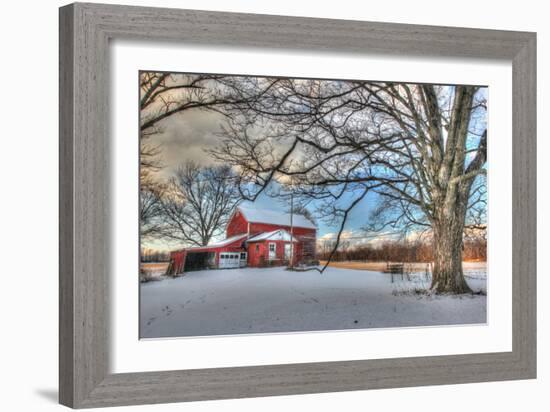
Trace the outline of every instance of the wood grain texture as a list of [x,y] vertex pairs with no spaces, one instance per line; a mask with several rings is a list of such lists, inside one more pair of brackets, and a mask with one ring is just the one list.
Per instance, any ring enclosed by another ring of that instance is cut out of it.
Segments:
[[[536,374],[536,143],[536,37],[533,33],[334,20],[76,3],[60,8],[60,403],[76,408],[293,394],[533,378]],[[109,39],[128,39],[183,42],[195,44],[277,48],[337,53],[372,53],[462,58],[492,58],[513,61],[513,169],[513,351],[502,353],[317,363],[121,374],[109,374],[108,332],[109,260],[109,113]]]
[[59,159],[59,261],[60,268],[59,275],[59,389],[59,399],[63,404],[73,404],[73,391],[74,373],[73,360],[74,356],[73,345],[74,334],[73,321],[73,273],[74,269],[72,252],[74,248],[73,227],[73,113],[74,106],[73,93],[73,76],[74,20],[69,12],[60,13],[59,60],[60,67],[59,80],[60,87],[59,94],[59,126],[60,130]]
[[536,375],[536,235],[536,111],[536,37],[532,36],[517,53],[513,60],[513,147],[513,156],[512,160],[513,176],[512,186],[513,190],[513,221],[512,225],[513,237],[513,350],[520,357],[522,365]]

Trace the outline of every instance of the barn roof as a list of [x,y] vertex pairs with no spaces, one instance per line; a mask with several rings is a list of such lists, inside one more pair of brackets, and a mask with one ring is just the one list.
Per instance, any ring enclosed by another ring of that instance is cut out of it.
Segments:
[[[290,226],[290,213],[264,209],[258,209],[245,206],[239,206],[238,209],[244,216],[248,222],[270,224],[286,226]],[[313,223],[303,216],[294,214],[293,217],[293,226],[303,228],[316,229],[316,227]]]
[[290,234],[290,233],[283,229],[279,229],[274,231],[261,233],[261,234],[254,236],[248,239],[247,242],[254,242],[267,240],[271,240],[275,241],[276,240],[285,241],[290,242],[288,241],[298,242],[298,240]]
[[226,246],[237,241],[241,239],[243,239],[248,236],[245,232],[244,234],[241,234],[230,237],[215,243],[209,243],[208,245],[204,246],[197,246],[185,248],[185,250],[191,251],[201,249],[211,249]]

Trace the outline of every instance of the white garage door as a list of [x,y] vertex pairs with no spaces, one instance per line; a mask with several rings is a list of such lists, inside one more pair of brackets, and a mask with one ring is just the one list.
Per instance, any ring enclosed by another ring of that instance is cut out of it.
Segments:
[[221,252],[220,255],[219,264],[219,268],[223,269],[228,268],[239,268],[240,264],[240,253],[228,252]]

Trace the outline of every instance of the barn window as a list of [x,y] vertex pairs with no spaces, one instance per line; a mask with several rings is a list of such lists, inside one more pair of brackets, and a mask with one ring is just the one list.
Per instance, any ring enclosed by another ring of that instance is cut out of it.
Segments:
[[269,251],[271,252],[275,252],[276,248],[276,244],[274,243],[270,243],[269,246]]
[[259,244],[256,244],[256,252],[259,252],[260,248]]

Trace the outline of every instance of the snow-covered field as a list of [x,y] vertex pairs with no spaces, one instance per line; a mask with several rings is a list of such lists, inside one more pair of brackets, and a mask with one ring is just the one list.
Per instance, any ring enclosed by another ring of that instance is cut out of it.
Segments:
[[[283,268],[210,270],[191,272],[181,278],[142,283],[140,289],[140,333],[142,338],[307,331],[482,323],[486,323],[486,295],[434,296],[414,294],[414,290],[426,285],[427,281],[423,273],[411,275],[411,280],[397,281],[391,284],[390,275],[377,272],[328,267],[322,275],[316,271],[300,272],[287,271]],[[485,266],[471,269],[464,267],[468,282],[475,291],[486,289]]]

